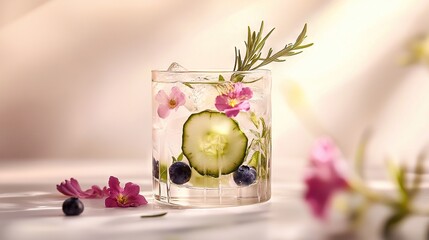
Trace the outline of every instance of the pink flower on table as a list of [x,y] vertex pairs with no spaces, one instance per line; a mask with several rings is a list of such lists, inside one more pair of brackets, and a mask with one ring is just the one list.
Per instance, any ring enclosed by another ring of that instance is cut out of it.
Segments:
[[58,191],[63,194],[67,196],[70,196],[80,198],[102,198],[108,195],[108,192],[106,187],[105,186],[102,190],[99,186],[95,185],[94,184],[91,188],[84,191],[83,190],[82,191],[79,183],[76,179],[72,178],[70,180],[66,180],[57,185],[56,186]]
[[172,87],[170,95],[166,95],[168,94],[163,90],[160,90],[155,97],[155,99],[159,104],[157,111],[159,117],[164,118],[168,117],[170,110],[175,109],[177,112],[177,110],[180,106],[184,105],[186,101],[185,96],[185,94],[177,87]]
[[319,139],[313,148],[310,155],[310,163],[307,174],[305,178],[305,183],[307,187],[304,197],[311,208],[314,215],[322,220],[326,215],[326,209],[329,204],[331,198],[336,192],[347,189],[348,185],[347,181],[343,175],[343,169],[341,169],[341,164],[340,153],[337,147],[328,139]]
[[130,182],[126,183],[124,189],[120,187],[120,183],[117,177],[110,176],[109,181],[109,187],[108,189],[109,193],[109,197],[105,199],[105,205],[107,208],[118,207],[136,207],[142,205],[147,204],[145,197],[139,194],[140,190],[139,186],[135,184]]
[[220,111],[223,111],[229,117],[233,117],[237,116],[240,111],[248,111],[250,108],[250,104],[248,100],[252,98],[253,94],[252,90],[248,87],[244,87],[242,83],[235,83],[229,91],[229,92],[223,94],[216,97],[215,104],[216,108]]

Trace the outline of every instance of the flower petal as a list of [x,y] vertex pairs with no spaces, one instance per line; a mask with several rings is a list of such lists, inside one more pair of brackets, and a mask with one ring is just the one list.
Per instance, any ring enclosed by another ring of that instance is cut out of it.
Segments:
[[236,96],[239,96],[240,95],[243,88],[243,84],[239,82],[237,83],[235,83],[234,86],[233,94]]
[[126,183],[123,193],[123,195],[128,196],[126,197],[134,196],[138,195],[140,191],[140,187],[136,184],[134,184],[130,182],[129,182],[127,183]]
[[232,108],[230,109],[226,109],[225,112],[226,116],[231,117],[229,118],[237,116],[240,111],[240,110],[236,108]]
[[119,207],[118,203],[116,199],[117,198],[109,197],[105,199],[105,207],[110,208],[115,207]]
[[114,177],[115,176],[110,176],[108,184],[109,186],[109,195],[111,196],[118,195],[118,194],[123,192],[123,190],[120,186],[120,182],[119,182],[118,178]]
[[316,164],[331,163],[336,160],[339,156],[339,152],[337,148],[331,140],[326,138],[324,138],[317,141],[312,150],[310,157],[310,161],[312,164]]
[[215,102],[215,106],[219,111],[223,111],[229,108],[231,108],[232,107],[228,104],[228,100],[227,97],[223,95],[220,95],[216,97]]
[[82,192],[79,182],[75,179],[74,178],[70,178],[70,182],[71,186],[79,192]]
[[307,190],[305,194],[305,199],[310,206],[315,216],[322,219],[326,217],[326,208],[328,207],[330,200],[334,193],[342,189],[338,187],[337,183],[331,179],[327,179],[319,174],[316,169],[310,172],[305,180],[307,186]]
[[159,116],[159,117],[163,118],[167,118],[169,114],[170,110],[170,109],[167,104],[166,106],[162,104],[158,106],[157,112]]
[[171,92],[169,98],[170,99],[177,99],[178,95],[179,97],[181,93],[182,94],[181,90],[176,86],[175,86],[171,88]]
[[79,191],[73,187],[72,183],[71,183],[72,181],[65,180],[65,185],[64,185],[67,190],[73,194],[72,196],[81,197],[81,195],[82,191]]
[[172,99],[176,101],[176,106],[175,108],[177,111],[178,107],[179,107],[185,104],[186,100],[185,98],[185,94],[177,87],[176,86],[171,89],[170,99]]
[[65,185],[65,183],[60,183],[62,184],[57,185],[57,190],[61,193],[67,196],[75,196],[75,194],[69,190],[68,189]]
[[165,91],[163,90],[161,90],[156,94],[155,99],[156,101],[161,104],[168,104],[169,99]]
[[316,145],[314,146],[310,155],[310,164],[308,168],[308,173],[305,179],[305,183],[307,187],[304,197],[311,209],[314,215],[319,218],[324,218],[326,214],[326,209],[332,196],[337,192],[348,188],[347,180],[344,177],[340,164],[341,164],[337,147],[332,142],[325,139],[317,141]]
[[181,106],[183,106],[186,102],[185,94],[183,93],[181,93],[176,99],[176,109]]
[[237,109],[244,111],[248,111],[250,108],[250,103],[248,101],[244,101],[242,102],[235,107]]
[[148,203],[144,196],[140,195],[136,195],[134,196],[130,196],[127,200],[126,206],[132,207],[136,207],[147,204]]
[[101,198],[108,195],[106,187],[103,188],[103,191],[99,186],[95,185],[94,185],[89,189],[82,191],[79,183],[76,179],[72,178],[70,180],[66,180],[58,185],[57,186],[57,190],[61,193],[67,196],[71,196],[79,198]]
[[239,95],[239,98],[242,100],[248,100],[252,98],[253,96],[253,91],[248,87],[244,87],[241,91]]
[[85,191],[84,192],[84,193],[87,197],[84,198],[102,198],[109,195],[106,187],[105,186],[102,190],[99,186],[95,185],[94,185],[91,187],[92,188]]

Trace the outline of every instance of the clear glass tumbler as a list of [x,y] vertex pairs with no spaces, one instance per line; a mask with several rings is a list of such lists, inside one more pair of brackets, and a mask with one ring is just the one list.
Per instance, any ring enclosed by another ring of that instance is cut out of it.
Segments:
[[271,74],[269,70],[258,70],[238,72],[228,71],[162,71],[152,70],[153,130],[153,187],[155,199],[162,203],[174,205],[194,207],[211,207],[244,205],[269,201],[271,194],[270,176],[271,170]]

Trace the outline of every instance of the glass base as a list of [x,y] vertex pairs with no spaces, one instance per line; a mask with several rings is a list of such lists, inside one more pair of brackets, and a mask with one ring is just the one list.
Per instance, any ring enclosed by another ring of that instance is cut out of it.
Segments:
[[220,186],[217,188],[208,188],[183,186],[161,182],[155,179],[154,182],[154,197],[159,203],[168,205],[195,208],[204,208],[227,207],[247,205],[265,202],[269,200],[271,196],[271,188],[268,180],[262,180],[249,186],[243,187]]

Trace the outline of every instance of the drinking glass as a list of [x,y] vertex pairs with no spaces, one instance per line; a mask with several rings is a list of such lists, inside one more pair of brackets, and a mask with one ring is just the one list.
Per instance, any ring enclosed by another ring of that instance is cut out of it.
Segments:
[[152,70],[152,124],[152,139],[153,143],[152,158],[153,191],[156,200],[166,204],[193,207],[215,207],[244,205],[269,201],[271,194],[270,176],[271,172],[271,74],[269,70],[235,71],[170,71]]

